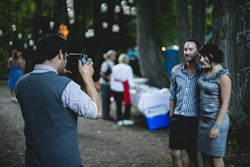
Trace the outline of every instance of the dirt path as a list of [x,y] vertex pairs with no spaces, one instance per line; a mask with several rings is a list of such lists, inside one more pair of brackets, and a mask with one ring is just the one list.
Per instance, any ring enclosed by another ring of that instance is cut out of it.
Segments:
[[25,146],[24,144],[23,125],[23,121],[19,105],[10,101],[10,95],[9,91],[6,86],[7,84],[6,82],[0,81],[0,135],[0,167],[19,167],[23,166],[23,162],[24,150]]
[[[100,120],[96,120],[96,121],[79,118],[79,137],[81,154],[84,161],[84,167],[170,167],[172,162],[169,152],[168,145],[168,127],[151,131],[147,129],[147,125],[143,116],[136,107],[132,107],[132,119],[136,121],[134,126],[120,127],[113,122]],[[6,81],[0,81],[0,161],[0,167],[23,167],[24,151],[25,147],[24,142],[25,139],[23,133],[23,121],[19,105],[10,101],[10,96]],[[115,118],[114,104],[112,104],[112,114]],[[184,154],[185,162],[187,159],[186,154]]]

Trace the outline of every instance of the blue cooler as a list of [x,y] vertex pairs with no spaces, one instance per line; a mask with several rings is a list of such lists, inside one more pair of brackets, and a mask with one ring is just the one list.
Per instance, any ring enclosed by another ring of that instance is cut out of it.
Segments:
[[145,114],[147,125],[149,130],[153,130],[165,127],[170,125],[169,114],[168,110],[168,106],[157,106],[159,107],[155,107],[145,110],[144,114]]

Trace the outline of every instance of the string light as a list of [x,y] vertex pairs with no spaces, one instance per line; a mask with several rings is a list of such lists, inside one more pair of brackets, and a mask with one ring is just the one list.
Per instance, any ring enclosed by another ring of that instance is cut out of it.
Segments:
[[53,29],[55,22],[54,21],[50,21],[49,24],[51,31]]
[[108,26],[108,23],[106,22],[102,22],[102,26],[105,30]]
[[120,28],[118,24],[114,24],[113,26],[112,24],[112,31],[115,33],[119,32]]
[[28,48],[28,44],[26,43],[23,44],[24,49],[27,49]]
[[34,45],[34,42],[31,38],[29,41],[29,45],[32,46]]
[[69,20],[69,24],[74,24],[75,20],[74,4],[74,0],[66,0],[67,11]]
[[18,38],[21,39],[22,39],[22,33],[18,33]]
[[137,8],[135,7],[131,7],[131,15],[135,16],[136,14],[137,16]]
[[88,29],[85,33],[85,37],[87,38],[94,37],[94,29]]
[[12,30],[14,33],[17,29],[16,25],[14,23],[12,26]]
[[127,1],[126,0],[122,0],[121,3],[121,5],[122,7],[127,6]]
[[[95,30],[93,28],[93,6],[91,2],[90,5],[87,12],[88,12],[87,17],[88,29],[85,33],[85,38],[91,38],[95,36]],[[108,7],[106,3],[102,3],[101,6],[101,12],[106,12]]]
[[121,9],[122,8],[118,5],[116,5],[114,9],[115,13],[120,13]]
[[101,6],[101,12],[103,13],[107,12],[108,8],[108,5],[106,3],[102,3]]
[[[120,27],[118,23],[118,15],[122,10],[122,14],[125,15],[132,16],[136,16],[137,14],[137,9],[134,5],[133,7],[134,0],[121,0],[123,1],[117,0],[116,4],[113,10],[114,10],[114,22],[111,28],[112,32],[117,33],[120,31]],[[101,4],[100,8],[102,13],[104,13],[104,20],[106,20],[105,17],[107,17],[106,13],[109,7],[108,6],[106,3],[101,3]],[[103,21],[102,24],[102,28],[105,29],[107,28],[109,24],[108,25],[107,21]]]

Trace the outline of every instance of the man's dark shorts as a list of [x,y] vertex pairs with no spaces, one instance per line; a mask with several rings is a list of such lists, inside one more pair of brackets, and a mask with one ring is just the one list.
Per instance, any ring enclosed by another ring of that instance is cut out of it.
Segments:
[[171,118],[170,126],[169,139],[169,148],[173,150],[182,150],[184,149],[188,152],[193,152],[193,153],[197,151],[197,139],[198,121],[198,117],[187,117],[175,115],[174,114]]

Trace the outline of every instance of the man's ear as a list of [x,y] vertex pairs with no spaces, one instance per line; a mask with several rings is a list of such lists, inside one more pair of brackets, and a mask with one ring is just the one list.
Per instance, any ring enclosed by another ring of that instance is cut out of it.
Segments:
[[61,49],[60,49],[58,54],[59,60],[63,59],[63,55],[64,56]]

